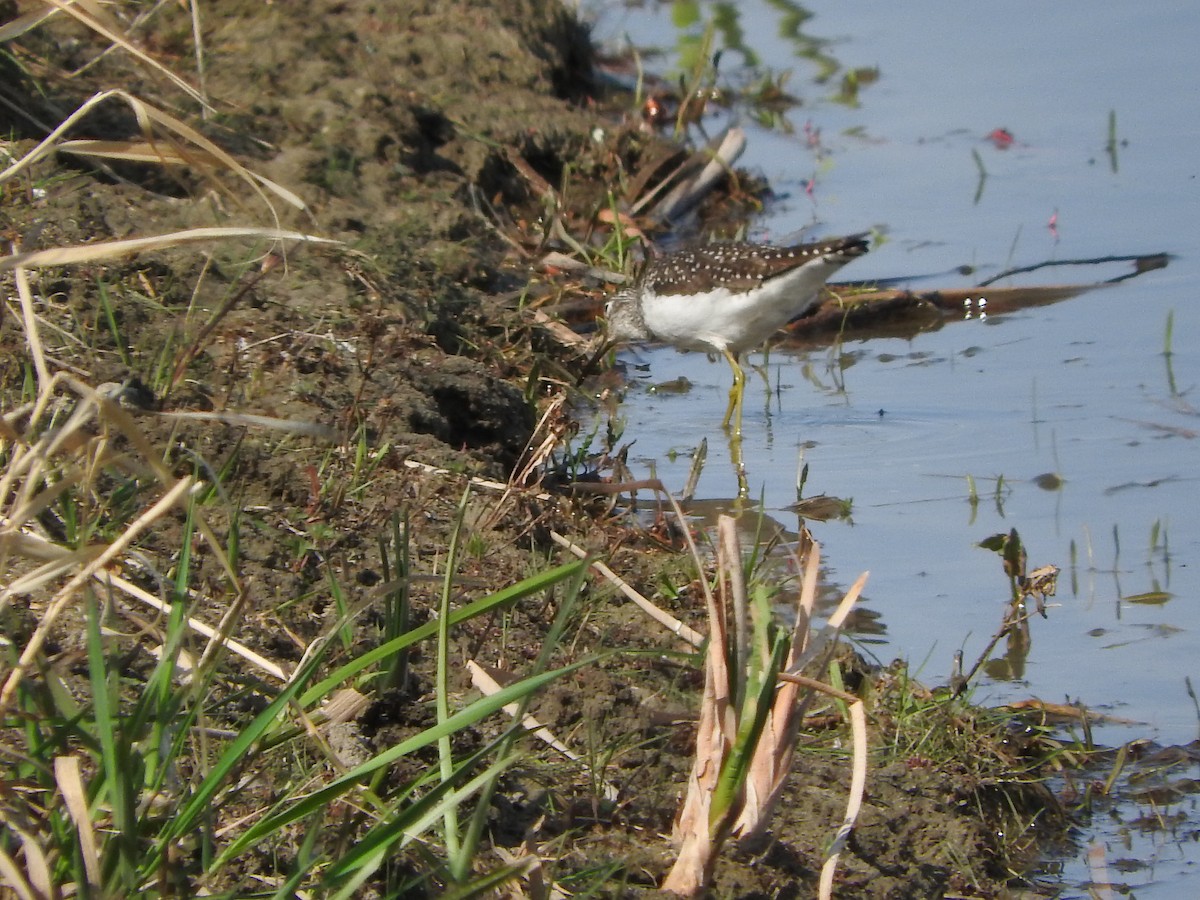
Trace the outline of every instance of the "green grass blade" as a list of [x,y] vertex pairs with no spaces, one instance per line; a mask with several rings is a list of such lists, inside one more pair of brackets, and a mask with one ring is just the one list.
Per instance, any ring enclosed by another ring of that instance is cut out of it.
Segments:
[[710,814],[710,826],[715,830],[722,826],[725,816],[734,806],[734,801],[743,789],[747,774],[774,699],[778,673],[782,668],[789,642],[782,633],[776,633],[770,661],[748,688],[746,703],[740,713],[738,731],[732,748],[718,779],[713,795]]
[[[567,624],[574,612],[581,590],[588,576],[588,568],[581,568],[573,577],[564,592],[564,596],[531,670],[531,674],[545,671],[550,665],[552,656],[561,645]],[[491,799],[499,783],[496,779],[485,786],[463,838],[461,852],[468,858],[475,858],[488,824]],[[517,738],[524,732],[514,728],[498,742],[498,759],[503,760],[515,751]],[[527,698],[519,703],[512,721],[520,722],[525,713],[528,702]]]
[[123,365],[127,368],[131,368],[135,365],[130,359],[128,347],[122,338],[113,306],[113,302],[106,282],[100,279],[97,283],[100,304],[108,329],[113,339],[116,350]]
[[[307,708],[328,694],[335,688],[370,666],[388,659],[392,655],[435,634],[439,625],[436,621],[432,621],[383,644],[342,666],[306,691],[299,699],[301,706]],[[449,621],[452,626],[541,591],[571,576],[585,565],[584,561],[576,560],[540,573],[452,612]]]
[[403,806],[387,821],[371,828],[368,834],[330,868],[327,876],[335,881],[354,873],[351,884],[342,887],[337,896],[354,896],[347,890],[352,886],[356,888],[367,877],[377,869],[387,853],[393,849],[401,849],[408,843],[418,838],[443,817],[448,808],[456,808],[513,764],[515,759],[497,761],[464,784],[460,784],[467,773],[474,769],[493,748],[489,747],[476,754],[459,766],[450,779],[442,782],[415,803]]
[[480,698],[447,720],[404,741],[340,776],[326,786],[301,799],[282,811],[266,817],[253,825],[220,854],[214,864],[216,869],[239,853],[288,825],[327,805],[354,787],[367,776],[407,755],[436,742],[444,734],[451,734],[475,723],[563,675],[593,663],[600,657],[589,657],[562,668],[529,678],[505,688],[493,695]]
[[[97,779],[100,791],[106,791],[111,805],[113,833],[101,852],[101,856],[108,856],[103,850],[114,849],[119,882],[131,884],[131,857],[137,832],[135,802],[140,786],[130,783],[139,775],[124,751],[130,748],[130,742],[121,739],[119,719],[114,706],[100,623],[100,613],[94,595],[89,591],[87,595],[86,619],[88,664],[92,695],[92,717],[99,740],[102,777]],[[106,859],[105,870],[110,869],[111,863]]]
[[298,850],[293,864],[294,871],[272,896],[271,900],[293,900],[297,896],[297,889],[314,867],[315,863],[320,860],[320,856],[313,858],[313,851],[316,841],[321,832],[319,816],[314,815],[304,831],[305,837]]
[[216,764],[200,784],[196,792],[183,804],[175,818],[163,831],[142,867],[142,872],[152,872],[161,862],[170,843],[181,835],[191,830],[207,811],[213,798],[229,774],[244,762],[255,742],[261,738],[283,713],[287,706],[312,676],[317,666],[322,660],[328,647],[328,642],[316,652],[268,707],[257,716],[226,749]]
[[334,570],[334,566],[326,566],[326,572],[336,612],[341,623],[337,629],[338,638],[344,649],[349,652],[353,644],[353,631],[351,625],[351,617],[349,607],[346,601],[344,592],[341,587]]
[[[449,660],[451,624],[450,620],[451,604],[462,533],[471,490],[469,483],[461,497],[451,534],[445,567],[445,573],[436,622],[438,626],[436,648],[435,695],[436,714],[439,725],[447,721],[451,715],[450,709]],[[448,859],[451,880],[457,882],[465,878],[471,860],[464,860],[461,850],[457,805],[444,806],[444,820],[443,839]],[[439,767],[443,782],[449,781],[454,773],[453,750],[449,731],[438,738]]]
[[529,863],[501,867],[478,878],[468,884],[457,885],[439,894],[440,900],[470,900],[470,898],[485,896],[496,896],[495,890],[518,877],[529,868]]

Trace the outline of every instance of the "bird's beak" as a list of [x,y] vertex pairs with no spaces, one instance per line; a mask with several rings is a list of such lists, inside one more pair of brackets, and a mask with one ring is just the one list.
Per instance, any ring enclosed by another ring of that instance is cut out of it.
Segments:
[[612,350],[618,345],[617,341],[608,339],[606,335],[602,335],[597,342],[596,349],[583,367],[577,380],[577,385],[597,371],[601,361]]

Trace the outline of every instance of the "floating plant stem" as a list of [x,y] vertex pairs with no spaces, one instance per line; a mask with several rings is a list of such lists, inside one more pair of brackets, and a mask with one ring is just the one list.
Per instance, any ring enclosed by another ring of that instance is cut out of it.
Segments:
[[982,197],[988,174],[982,158],[977,149],[972,148],[972,156],[976,165],[978,173],[978,178],[976,190],[973,200],[973,205],[978,205]]
[[1106,144],[1106,151],[1109,157],[1111,170],[1113,174],[1117,174],[1119,169],[1117,127],[1116,113],[1114,109],[1109,111],[1108,122],[1108,138]]

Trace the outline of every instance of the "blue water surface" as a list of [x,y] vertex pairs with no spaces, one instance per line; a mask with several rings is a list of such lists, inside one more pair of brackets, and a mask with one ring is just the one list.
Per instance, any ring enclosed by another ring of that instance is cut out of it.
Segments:
[[[914,337],[847,342],[831,350],[756,353],[770,380],[748,378],[744,447],[752,492],[778,521],[790,522],[800,447],[811,470],[806,491],[854,499],[852,521],[813,524],[832,581],[844,588],[864,569],[872,572],[864,603],[878,618],[884,643],[868,645],[882,659],[907,658],[930,683],[948,678],[956,649],[973,662],[999,624],[1008,590],[996,557],[976,544],[991,534],[1018,529],[1033,566],[1055,564],[1063,570],[1046,619],[1032,622],[1030,652],[1015,669],[991,666],[976,695],[981,701],[1075,700],[1134,724],[1100,724],[1096,737],[1115,745],[1142,734],[1170,744],[1197,738],[1197,712],[1184,679],[1200,679],[1200,383],[1197,215],[1200,205],[1200,92],[1195,89],[1200,8],[1195,2],[1119,3],[822,2],[804,6],[813,15],[800,28],[839,69],[825,81],[794,30],[796,6],[763,2],[597,7],[597,38],[618,42],[624,33],[665,54],[648,63],[669,74],[683,36],[701,33],[688,19],[735,21],[756,60],[732,46],[722,56],[721,73],[734,84],[791,69],[787,87],[803,104],[787,113],[794,132],[756,128],[744,109],[714,113],[703,123],[711,133],[735,121],[751,133],[742,166],[764,174],[779,196],[753,228],[762,241],[875,229],[884,237],[872,253],[842,271],[846,279],[912,278],[912,287],[963,287],[1013,265],[1129,254],[1171,253],[1169,267],[1061,303],[980,318],[977,307],[951,325]],[[699,496],[732,497],[736,486],[720,424],[731,376],[725,362],[663,347],[625,352],[627,363],[645,365],[643,383],[686,376],[695,386],[686,394],[651,393],[632,386],[622,411],[637,462],[679,489],[687,475],[687,452],[707,436],[710,453]],[[1160,866],[1124,875],[1140,897],[1181,897],[1195,852],[1160,835],[1131,840],[1119,855],[1157,858]],[[1022,284],[1090,283],[1128,269],[1048,268],[1021,279]],[[855,105],[836,100],[846,70],[877,67],[878,81],[860,88]],[[1002,127],[1014,140],[1003,149],[987,136]]]

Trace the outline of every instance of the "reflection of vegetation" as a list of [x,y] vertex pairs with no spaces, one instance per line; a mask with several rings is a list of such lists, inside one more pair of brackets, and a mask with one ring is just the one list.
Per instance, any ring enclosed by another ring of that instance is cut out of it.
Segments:
[[1118,144],[1116,116],[1115,110],[1110,110],[1108,120],[1108,137],[1105,148],[1110,160],[1110,167],[1113,174],[1117,174],[1119,169]]
[[847,71],[843,77],[839,92],[832,99],[847,106],[858,107],[860,103],[858,99],[861,88],[871,85],[878,80],[881,71],[876,67],[859,67]]
[[1174,398],[1181,397],[1177,386],[1172,364],[1173,354],[1173,309],[1167,315],[1165,331],[1163,356],[1165,361],[1167,382],[1170,394]]
[[681,33],[677,45],[680,68],[685,71],[692,71],[707,59],[707,47],[710,29],[720,35],[722,50],[736,52],[742,57],[743,65],[749,68],[757,68],[760,63],[758,55],[745,43],[743,31],[740,24],[740,13],[734,4],[726,3],[714,3],[711,15],[703,16],[698,0],[681,0],[672,5],[672,22],[680,30],[692,28],[707,20],[703,34]]
[[837,60],[826,52],[828,41],[805,34],[800,29],[814,15],[804,7],[789,0],[767,0],[767,5],[779,12],[780,16],[778,34],[793,43],[795,55],[812,63],[817,67],[816,83],[825,83],[841,68]]
[[974,196],[973,203],[977,206],[982,197],[988,174],[982,158],[977,149],[972,148],[972,155],[977,168],[978,176],[976,191]]
[[716,28],[715,23],[709,23],[688,53],[681,52],[681,63],[687,63],[684,73],[679,76],[680,95],[675,125],[675,134],[677,138],[681,137],[688,123],[700,120],[709,101],[722,99],[717,85],[718,69],[723,51],[713,52]]
[[[743,68],[756,70],[760,67],[760,56],[747,42],[738,5],[727,2],[704,2],[700,0],[677,0],[672,6],[672,22],[680,32],[676,47],[680,70],[684,72],[695,71],[705,58],[706,38],[709,30],[715,33],[720,52],[739,54]],[[778,14],[776,34],[791,44],[795,56],[812,64],[816,69],[813,79],[817,84],[827,84],[844,68],[829,51],[830,41],[804,33],[803,28],[814,15],[802,5],[789,0],[765,0],[764,7]],[[878,79],[878,68],[864,68],[845,72],[833,100],[850,105],[857,105],[858,90]],[[788,74],[776,74],[769,71],[751,73],[760,85],[764,82],[782,85]],[[696,31],[705,22],[702,34]]]

